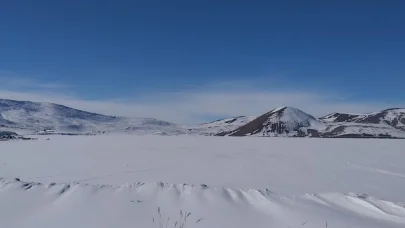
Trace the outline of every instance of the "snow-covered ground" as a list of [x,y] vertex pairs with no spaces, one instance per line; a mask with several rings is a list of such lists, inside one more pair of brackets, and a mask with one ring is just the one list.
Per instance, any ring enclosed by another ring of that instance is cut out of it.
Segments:
[[50,136],[50,140],[45,140],[46,135],[35,141],[9,141],[0,143],[0,227],[87,227],[161,227],[158,222],[168,223],[168,227],[175,227],[175,222],[181,220],[180,211],[190,213],[186,227],[329,227],[405,227],[405,153],[405,140],[285,138],[164,136],[109,135],[105,136]]

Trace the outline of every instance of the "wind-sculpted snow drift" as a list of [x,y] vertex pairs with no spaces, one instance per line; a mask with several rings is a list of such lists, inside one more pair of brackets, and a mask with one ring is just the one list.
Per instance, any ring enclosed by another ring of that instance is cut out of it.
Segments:
[[177,227],[186,213],[185,227],[195,228],[202,227],[229,227],[236,228],[255,227],[259,228],[276,227],[323,227],[394,228],[405,227],[405,209],[403,204],[380,200],[364,194],[351,193],[347,194],[339,193],[311,194],[295,197],[280,197],[268,190],[220,188],[215,188],[205,185],[170,184],[160,183],[135,183],[122,186],[108,185],[97,185],[74,183],[67,183],[63,184],[26,182],[18,180],[0,179],[0,227],[11,227],[29,228],[33,226],[46,228],[57,227],[61,228],[84,227],[88,228],[127,227]]

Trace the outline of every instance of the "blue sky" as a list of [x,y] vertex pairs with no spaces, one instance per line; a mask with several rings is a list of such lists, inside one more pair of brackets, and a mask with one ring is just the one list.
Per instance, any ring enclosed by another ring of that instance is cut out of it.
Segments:
[[256,115],[280,105],[296,106],[317,116],[335,111],[362,112],[375,111],[382,108],[405,105],[405,1],[399,0],[383,1],[157,1],[42,1],[4,1],[0,10],[0,96],[9,98],[57,102],[83,109],[111,114],[153,117],[180,123],[194,123],[232,115]]

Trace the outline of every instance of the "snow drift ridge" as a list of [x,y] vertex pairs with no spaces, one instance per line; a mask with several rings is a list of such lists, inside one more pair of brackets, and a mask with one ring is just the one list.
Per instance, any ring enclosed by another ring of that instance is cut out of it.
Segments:
[[8,208],[4,213],[0,213],[0,225],[8,228],[12,224],[19,227],[31,227],[33,223],[41,227],[83,227],[83,223],[88,227],[110,227],[114,225],[121,227],[156,227],[155,222],[163,222],[174,225],[178,216],[185,210],[191,215],[187,227],[246,227],[253,224],[257,227],[298,227],[306,224],[310,227],[325,227],[325,222],[336,227],[343,227],[347,225],[354,227],[393,227],[397,228],[405,226],[405,209],[403,204],[379,200],[364,194],[348,193],[307,194],[303,196],[289,198],[277,196],[268,190],[263,191],[252,189],[235,189],[227,188],[217,189],[206,186],[180,185],[157,183],[137,183],[125,186],[101,185],[91,185],[78,183],[62,184],[52,184],[33,183],[14,180],[0,179],[0,195],[1,209]]

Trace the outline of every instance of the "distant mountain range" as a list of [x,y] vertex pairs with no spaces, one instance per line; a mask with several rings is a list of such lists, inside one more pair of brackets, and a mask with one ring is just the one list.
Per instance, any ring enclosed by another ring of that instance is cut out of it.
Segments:
[[202,135],[231,136],[291,137],[355,138],[405,138],[405,109],[394,108],[368,114],[333,113],[320,118],[315,117],[293,107],[282,107],[274,109],[258,117],[243,116],[219,120],[194,126],[183,126],[151,118],[133,118],[103,115],[79,110],[56,104],[50,103],[23,101],[0,99],[0,131],[9,131],[24,132],[32,134],[94,134],[117,133],[175,135],[183,134]]
[[290,107],[282,107],[273,110],[260,116],[252,121],[231,131],[218,133],[219,136],[275,136],[298,137],[312,137],[335,138],[405,138],[405,109],[389,109],[374,113],[359,115],[340,113],[334,113],[318,119],[298,109]]

